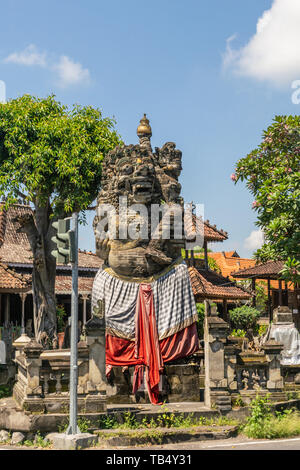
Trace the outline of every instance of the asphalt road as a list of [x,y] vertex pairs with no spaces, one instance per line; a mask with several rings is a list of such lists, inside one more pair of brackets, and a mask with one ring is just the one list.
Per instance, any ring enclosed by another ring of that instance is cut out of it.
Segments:
[[[147,446],[127,447],[114,447],[110,449],[104,448],[107,450],[118,453],[118,450],[137,450],[157,450],[155,451],[163,450],[165,451],[170,450],[170,454],[180,453],[181,450],[207,450],[205,451],[213,450],[228,451],[257,450],[300,450],[300,438],[279,439],[273,440],[253,440],[242,437],[233,438],[224,440],[212,441],[195,441],[173,444]],[[0,451],[11,450],[37,450],[37,449],[25,447],[5,445],[0,447]],[[90,448],[89,450],[94,450],[94,448]],[[39,450],[47,450],[45,449],[38,449]]]
[[223,451],[227,450],[231,451],[238,450],[292,450],[300,450],[300,438],[279,439],[273,440],[254,440],[240,437],[216,441],[200,441],[196,442],[194,441],[182,443],[162,445],[160,446],[130,447],[131,448],[120,447],[117,449],[128,450],[138,449],[153,450],[169,450],[173,452],[183,450],[218,450]]

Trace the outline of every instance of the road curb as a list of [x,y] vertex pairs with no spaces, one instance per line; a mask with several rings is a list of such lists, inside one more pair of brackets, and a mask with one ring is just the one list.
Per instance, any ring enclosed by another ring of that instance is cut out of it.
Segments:
[[199,440],[203,441],[210,440],[215,440],[226,439],[237,436],[238,430],[238,426],[226,426],[202,427],[194,427],[179,429],[161,428],[129,430],[124,431],[116,430],[112,430],[94,431],[98,436],[98,443],[104,445],[106,447],[129,446],[153,444],[167,444]]

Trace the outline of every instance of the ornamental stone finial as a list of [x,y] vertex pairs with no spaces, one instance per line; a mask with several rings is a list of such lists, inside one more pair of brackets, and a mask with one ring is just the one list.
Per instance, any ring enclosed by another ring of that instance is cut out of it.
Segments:
[[137,133],[138,137],[146,137],[151,138],[152,134],[152,130],[150,124],[149,125],[149,120],[146,116],[146,114],[144,114],[144,117],[140,120],[140,124],[137,129]]
[[149,123],[149,120],[144,113],[144,117],[140,120],[140,124],[137,129],[137,134],[139,138],[139,142],[141,147],[147,149],[148,149],[148,151],[152,152],[151,144],[150,140],[152,135],[152,131],[151,127]]

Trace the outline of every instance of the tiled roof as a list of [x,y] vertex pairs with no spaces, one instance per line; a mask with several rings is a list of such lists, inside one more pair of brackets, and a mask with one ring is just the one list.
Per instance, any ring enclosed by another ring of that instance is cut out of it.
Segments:
[[[70,276],[57,275],[56,277],[55,284],[55,293],[58,294],[70,294],[72,290],[72,277]],[[78,292],[81,293],[91,293],[94,279],[94,277],[83,277],[79,276],[78,281]]]
[[[15,292],[20,291],[30,291],[32,288],[32,278],[30,274],[23,275],[15,272],[13,269],[9,269],[4,263],[0,263],[0,292],[14,290]],[[62,275],[56,275],[55,284],[55,294],[70,294],[72,290],[72,276]],[[91,293],[94,279],[94,277],[80,276],[78,278],[78,293]]]
[[213,271],[205,270],[198,270],[194,267],[188,267],[194,296],[198,299],[215,299],[246,300],[251,298],[251,294],[236,286],[229,279],[222,276]]
[[217,229],[216,225],[211,225],[208,219],[207,221],[204,221],[204,240],[208,241],[209,242],[220,242],[228,239],[228,233],[224,231],[221,229]]
[[266,278],[275,278],[275,279],[279,277],[279,272],[284,266],[284,261],[270,261],[265,263],[256,265],[252,267],[240,270],[236,272],[232,273],[232,276],[238,278],[245,278],[256,277],[261,279]]
[[[221,229],[217,229],[216,225],[211,225],[208,219],[204,223],[203,231],[204,230],[203,236],[205,241],[210,242],[221,242],[228,239],[228,234]],[[192,219],[187,221],[185,225],[185,232],[187,236],[191,238],[194,233],[196,228],[197,219],[201,225],[204,222],[198,218],[193,213]]]
[[8,268],[5,264],[0,262],[0,291],[13,289],[15,291],[27,291],[31,289],[31,283],[29,282],[27,277],[17,273],[13,270]]
[[95,253],[86,251],[79,250],[78,257],[78,263],[79,267],[81,267],[100,268],[103,264],[103,260],[98,257]]
[[[0,261],[9,264],[27,264],[32,265],[33,257],[28,238],[26,234],[18,232],[18,223],[14,221],[15,217],[33,213],[32,212],[32,207],[19,204],[16,204],[8,208],[7,212],[0,212]],[[95,269],[101,267],[103,261],[93,253],[79,250],[78,257],[78,262],[79,268],[90,268]]]
[[[14,218],[27,214],[31,214],[32,210],[30,206],[17,204],[10,206],[8,210],[4,212],[2,210],[1,214],[5,214],[2,223],[2,229],[3,237],[2,244],[0,244],[0,260],[5,263],[32,263],[32,254],[28,238],[26,234],[18,232],[18,223],[14,221]],[[3,203],[1,205],[3,209]]]
[[236,251],[237,250],[232,250],[228,252],[223,251],[225,252],[221,252],[223,253],[225,257],[232,258],[230,257],[240,258],[240,257]]
[[235,250],[227,252],[208,252],[208,256],[214,259],[220,268],[222,275],[226,277],[231,276],[233,272],[242,269],[251,267],[255,265],[256,261],[252,259],[244,258],[240,258]]
[[[19,204],[15,204],[10,206],[8,210],[4,212],[5,213],[5,217],[3,221],[3,232],[4,244],[13,245],[21,245],[30,249],[30,245],[26,234],[17,232],[18,223],[13,220],[14,218],[28,214],[32,214],[32,209],[30,206]],[[4,203],[0,203],[0,207],[3,209]]]

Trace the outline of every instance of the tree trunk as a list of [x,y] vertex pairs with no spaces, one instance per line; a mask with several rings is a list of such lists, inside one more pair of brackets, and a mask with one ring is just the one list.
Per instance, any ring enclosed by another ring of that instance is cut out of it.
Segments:
[[34,215],[26,215],[17,219],[21,227],[17,230],[27,234],[29,240],[33,255],[32,287],[33,293],[33,308],[35,339],[46,348],[52,347],[56,349],[57,345],[56,310],[55,288],[56,260],[51,254],[53,243],[50,238],[54,235],[54,230],[52,227],[52,221],[50,221],[51,210],[49,202],[44,207],[40,207],[37,203],[35,206],[36,210]]

